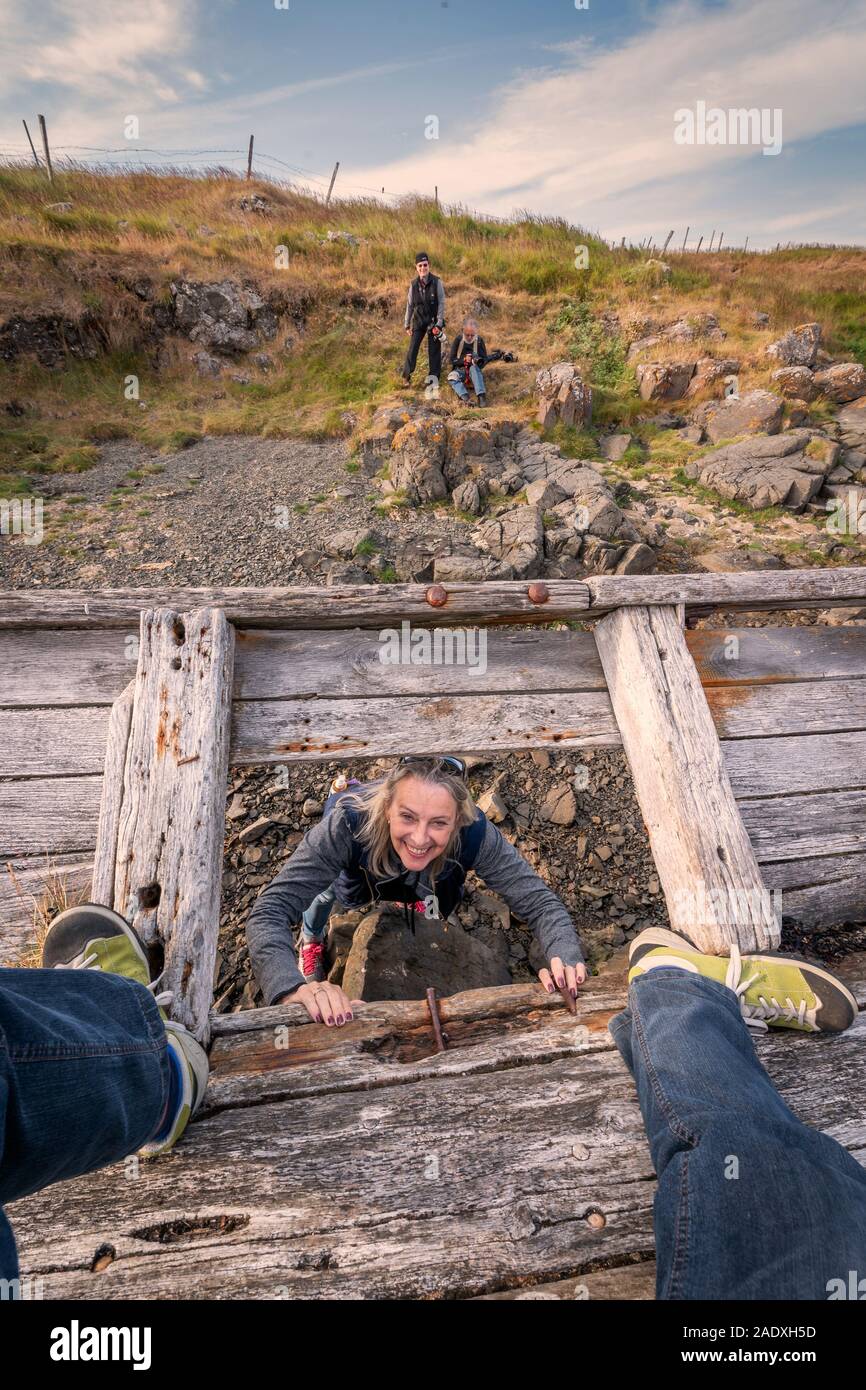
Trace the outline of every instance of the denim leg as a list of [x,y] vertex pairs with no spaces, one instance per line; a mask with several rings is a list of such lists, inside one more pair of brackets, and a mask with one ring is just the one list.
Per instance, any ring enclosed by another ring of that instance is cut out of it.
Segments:
[[659,1299],[827,1299],[830,1280],[847,1278],[852,1269],[866,1274],[866,1172],[838,1143],[798,1120],[781,1099],[759,1061],[733,992],[719,983],[673,968],[658,968],[636,979],[629,990],[629,1009],[612,1020],[611,1034],[634,1076],[658,1180],[655,1215]]
[[482,372],[480,368],[473,363],[470,368],[470,378],[477,395],[484,394],[486,389]]
[[464,400],[468,398],[468,393],[462,377],[453,380],[449,375],[448,381],[454,391],[460,398]]
[[[163,1020],[150,993],[136,982],[97,971],[1,969],[0,974],[0,1206],[58,1181],[77,1176],[122,1159],[152,1138],[161,1123],[169,1097],[171,1075]],[[0,1277],[14,1278],[14,1244],[7,1221],[0,1212]]]
[[302,916],[304,939],[321,942],[324,936],[326,926],[336,898],[336,894],[333,885],[316,897]]

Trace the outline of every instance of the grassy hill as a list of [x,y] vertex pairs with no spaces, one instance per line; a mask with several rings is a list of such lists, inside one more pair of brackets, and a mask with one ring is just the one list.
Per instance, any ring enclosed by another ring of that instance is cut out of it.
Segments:
[[[6,410],[0,446],[0,495],[27,488],[32,474],[89,468],[101,440],[128,437],[169,449],[208,432],[319,437],[352,434],[395,389],[398,364],[405,347],[401,312],[416,250],[425,249],[446,282],[451,330],[478,299],[487,301],[481,323],[488,344],[517,351],[519,364],[492,368],[490,384],[495,409],[527,415],[536,367],[568,356],[579,362],[596,392],[595,424],[624,423],[647,408],[637,395],[633,371],[626,363],[627,340],[646,318],[667,322],[691,313],[716,312],[728,336],[718,352],[741,357],[748,386],[767,385],[771,368],[763,347],[792,324],[818,319],[829,351],[866,362],[866,248],[799,248],[773,253],[668,254],[669,277],[648,263],[648,252],[610,246],[565,221],[523,216],[507,223],[413,199],[390,209],[372,200],[323,202],[290,188],[218,175],[62,171],[50,188],[41,171],[10,166],[0,170],[0,329],[18,316],[56,315],[89,328],[99,339],[98,356],[47,368],[25,353],[0,363],[0,402]],[[179,338],[161,346],[154,328],[154,306],[170,304],[170,284],[181,276],[201,281],[253,280],[263,294],[276,290],[303,306],[305,322],[286,352],[281,337],[267,348],[275,363],[267,374],[241,362],[250,384],[198,377],[192,359],[194,345]],[[130,373],[139,377],[141,401],[125,399],[124,380]],[[238,202],[257,193],[268,211],[243,211]],[[575,247],[589,247],[589,269],[575,269]],[[277,246],[288,249],[287,269],[274,265]],[[755,309],[771,315],[768,329],[755,327]],[[348,233],[359,242],[328,238],[328,232]],[[148,300],[130,287],[149,281]]]

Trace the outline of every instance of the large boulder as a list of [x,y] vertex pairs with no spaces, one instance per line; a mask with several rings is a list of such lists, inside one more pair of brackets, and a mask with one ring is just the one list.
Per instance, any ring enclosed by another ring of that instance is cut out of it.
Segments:
[[740,371],[740,362],[736,359],[718,359],[710,357],[705,357],[698,360],[686,394],[691,397],[710,390],[717,396],[723,395],[726,379]]
[[544,553],[544,536],[540,508],[526,505],[516,507],[482,523],[472,535],[473,542],[479,546],[511,571],[514,578],[535,578],[540,574]]
[[278,315],[251,283],[241,284],[227,279],[213,284],[182,279],[171,284],[175,328],[192,341],[213,352],[231,356],[252,350],[276,335],[279,324]]
[[448,496],[449,491],[443,469],[447,440],[445,421],[437,416],[428,416],[409,421],[394,434],[391,443],[390,477],[395,489],[404,493],[412,505],[428,501],[442,500]]
[[845,433],[844,437],[846,442],[856,446],[862,442],[866,442],[866,393],[859,398],[844,406],[838,413],[836,418]]
[[468,933],[456,921],[430,920],[421,915],[416,916],[414,935],[400,914],[392,909],[379,909],[364,916],[355,930],[341,985],[349,997],[370,1001],[379,1000],[423,999],[430,986],[440,997],[461,991],[510,984],[512,978],[508,965],[509,949],[507,935],[491,936],[489,944]]
[[821,337],[821,326],[817,323],[806,323],[793,328],[781,338],[766,347],[766,354],[776,359],[781,365],[813,367],[817,360]]
[[539,399],[537,418],[544,430],[551,429],[556,423],[579,427],[590,424],[592,411],[592,397],[591,388],[583,382],[578,371],[571,363],[563,362],[541,369],[537,374],[536,383]]
[[860,363],[850,362],[836,364],[816,371],[813,378],[815,386],[824,396],[837,403],[848,403],[866,394],[866,369]]
[[643,400],[678,400],[685,396],[695,369],[695,361],[687,362],[650,363],[639,365],[636,370],[639,393]]
[[709,402],[698,411],[699,419],[712,443],[744,434],[775,434],[780,430],[783,416],[783,404],[781,399],[772,393],[764,390],[754,390],[742,396],[730,396],[719,402]]
[[743,503],[756,510],[771,506],[783,506],[799,512],[818,494],[835,462],[839,447],[807,430],[793,430],[781,436],[761,436],[725,446],[687,464],[685,470],[687,475],[726,497]]
[[810,368],[803,366],[787,366],[776,369],[772,374],[772,379],[776,389],[787,399],[794,399],[806,402],[812,402],[818,396],[819,392],[815,380],[815,375]]

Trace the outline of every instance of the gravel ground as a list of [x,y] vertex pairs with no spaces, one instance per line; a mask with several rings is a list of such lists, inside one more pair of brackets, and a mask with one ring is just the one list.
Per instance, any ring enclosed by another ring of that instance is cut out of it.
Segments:
[[162,454],[125,441],[104,446],[99,463],[87,472],[45,478],[45,537],[41,545],[25,545],[22,540],[0,544],[0,587],[93,587],[189,585],[242,585],[254,587],[323,582],[321,544],[333,531],[375,528],[386,559],[409,538],[448,539],[471,528],[455,517],[438,518],[430,512],[401,509],[393,516],[381,516],[373,509],[382,499],[363,472],[347,472],[348,452],[344,444],[213,436],[175,454]]

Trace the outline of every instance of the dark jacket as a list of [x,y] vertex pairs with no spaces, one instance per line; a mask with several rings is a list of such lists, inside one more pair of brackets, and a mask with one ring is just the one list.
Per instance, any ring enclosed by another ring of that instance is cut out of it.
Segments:
[[441,328],[444,324],[445,306],[445,294],[442,279],[430,273],[424,285],[418,276],[410,283],[404,320],[404,328],[415,328],[436,326]]
[[357,811],[333,797],[328,800],[322,821],[312,828],[271,883],[260,894],[247,921],[247,937],[253,969],[267,1004],[303,983],[293,948],[292,930],[317,895],[333,885],[338,899],[347,906],[364,906],[372,901],[421,902],[430,915],[449,916],[462,898],[466,874],[470,867],[495,892],[499,892],[518,918],[530,925],[548,961],[556,955],[569,965],[583,960],[579,939],[564,904],[501,833],[479,810],[474,823],[461,832],[458,856],[435,879],[435,897],[425,870],[416,873],[402,868],[390,878],[374,878],[366,867],[366,852],[356,839]]
[[478,333],[471,344],[464,338],[462,332],[454,338],[450,351],[450,364],[452,368],[462,370],[464,356],[468,353],[472,352],[474,364],[483,370],[489,359],[484,339]]

